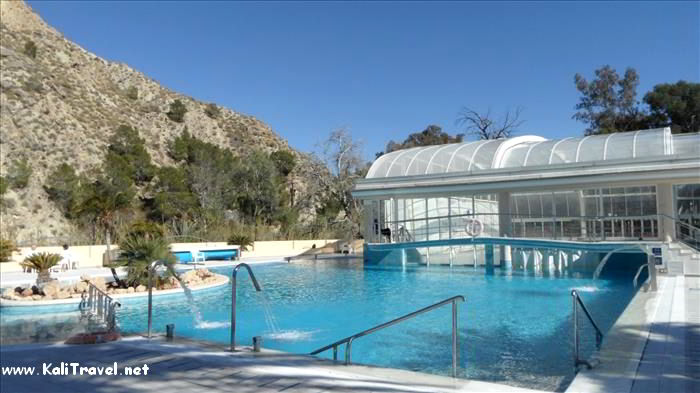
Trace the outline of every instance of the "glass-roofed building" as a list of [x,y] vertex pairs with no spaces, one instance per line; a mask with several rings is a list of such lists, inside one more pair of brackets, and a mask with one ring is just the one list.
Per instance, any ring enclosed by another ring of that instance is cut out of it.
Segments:
[[[681,239],[690,242],[699,235],[691,228],[700,226],[700,134],[672,134],[668,128],[552,140],[530,135],[506,139],[486,140],[404,149],[383,155],[373,163],[366,177],[356,185],[352,195],[363,201],[364,217],[363,233],[366,245],[396,243],[443,246],[444,252],[433,251],[433,262],[448,252],[451,262],[460,251],[475,254],[474,250],[456,249],[444,240],[484,237],[550,239],[580,241],[626,241],[655,240],[669,242]],[[429,262],[431,249],[417,246],[413,255],[420,262]]]

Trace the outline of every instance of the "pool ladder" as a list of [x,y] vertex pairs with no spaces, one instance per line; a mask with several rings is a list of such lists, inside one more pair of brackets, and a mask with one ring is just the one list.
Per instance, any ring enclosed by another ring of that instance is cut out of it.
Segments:
[[603,339],[603,334],[585,305],[581,299],[577,291],[575,289],[570,292],[573,300],[573,312],[572,316],[573,320],[574,345],[574,366],[577,371],[580,365],[584,365],[590,370],[593,366],[589,361],[581,359],[579,355],[580,350],[580,346],[578,318],[578,308],[581,308],[595,330],[596,334],[596,348],[599,350]]
[[385,323],[376,326],[340,340],[311,352],[310,355],[316,355],[332,348],[333,350],[333,360],[336,361],[337,359],[338,346],[345,344],[345,365],[351,364],[351,354],[352,344],[354,340],[399,323],[440,307],[448,304],[452,304],[452,376],[456,378],[457,374],[458,353],[457,350],[457,301],[465,301],[465,296],[457,295],[400,317]]

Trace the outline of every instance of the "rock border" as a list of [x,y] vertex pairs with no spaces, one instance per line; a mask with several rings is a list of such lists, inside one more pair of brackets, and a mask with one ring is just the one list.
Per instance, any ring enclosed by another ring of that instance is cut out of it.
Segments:
[[[36,307],[73,304],[78,304],[83,300],[79,298],[55,299],[51,300],[13,300],[0,298],[0,308],[9,307]],[[216,282],[198,286],[190,287],[190,291],[194,292],[212,288],[228,284],[230,278],[220,274],[212,273],[218,278]],[[148,297],[148,291],[138,292],[119,294],[109,294],[114,300],[134,298]],[[173,288],[175,289],[153,290],[153,297],[180,293],[185,293],[183,288]]]

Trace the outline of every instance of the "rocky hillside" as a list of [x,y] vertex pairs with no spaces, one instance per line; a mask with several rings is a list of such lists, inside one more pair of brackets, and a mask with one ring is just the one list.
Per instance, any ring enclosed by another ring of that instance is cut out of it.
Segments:
[[[9,190],[4,197],[10,201],[2,217],[2,231],[12,230],[19,240],[40,237],[59,236],[71,229],[59,212],[48,200],[41,184],[56,165],[66,162],[84,171],[99,165],[104,155],[109,135],[119,124],[127,124],[139,129],[156,164],[170,164],[166,151],[168,142],[186,128],[198,138],[238,152],[255,147],[271,151],[283,149],[292,151],[286,142],[264,123],[256,118],[223,108],[215,117],[204,112],[208,104],[170,90],[125,64],[109,62],[85,50],[48,25],[22,1],[1,1],[0,6],[0,162],[0,173],[5,176],[12,160],[27,158],[33,167],[33,174],[27,187],[20,190]],[[166,114],[174,99],[180,99],[188,109],[182,123],[171,121]],[[27,46],[30,41],[36,48],[35,56]],[[305,156],[294,152],[300,159],[304,170]]]

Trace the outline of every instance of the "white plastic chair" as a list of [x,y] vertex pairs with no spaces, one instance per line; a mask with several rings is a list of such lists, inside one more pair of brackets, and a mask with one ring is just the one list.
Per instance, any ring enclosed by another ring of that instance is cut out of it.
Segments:
[[194,255],[194,259],[193,262],[196,270],[196,267],[198,263],[204,264],[204,263],[206,259],[204,253],[200,252],[196,252]]

